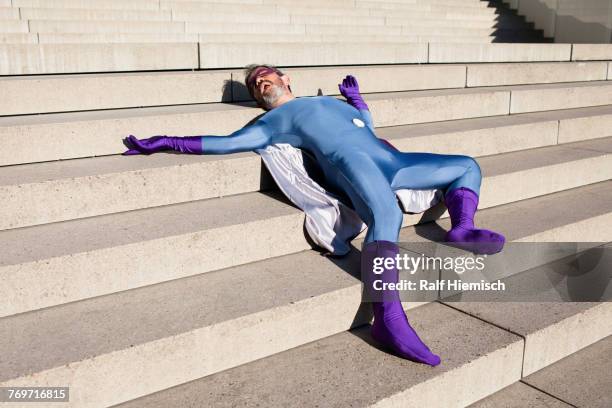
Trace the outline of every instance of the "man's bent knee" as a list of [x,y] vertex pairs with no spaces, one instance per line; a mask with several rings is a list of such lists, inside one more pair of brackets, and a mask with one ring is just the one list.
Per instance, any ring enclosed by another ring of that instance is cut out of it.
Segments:
[[402,225],[403,219],[403,213],[395,201],[394,206],[390,206],[383,211],[373,213],[373,226],[375,235],[378,239],[382,239],[395,241],[398,233]]
[[460,155],[463,166],[466,168],[466,172],[471,172],[475,174],[481,175],[481,169],[477,161],[473,157],[464,155]]

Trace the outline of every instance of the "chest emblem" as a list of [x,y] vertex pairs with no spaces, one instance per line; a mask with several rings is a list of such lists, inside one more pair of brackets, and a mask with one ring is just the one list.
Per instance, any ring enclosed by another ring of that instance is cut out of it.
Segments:
[[353,118],[352,121],[354,125],[361,128],[365,127],[365,123],[361,120],[357,118]]

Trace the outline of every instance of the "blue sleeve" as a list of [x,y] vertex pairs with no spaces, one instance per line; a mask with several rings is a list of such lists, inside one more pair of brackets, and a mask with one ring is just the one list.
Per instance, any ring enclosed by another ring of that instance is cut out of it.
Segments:
[[372,118],[371,113],[368,109],[360,109],[359,111],[361,114],[367,127],[373,132],[374,132],[374,127]]
[[247,126],[227,136],[202,136],[202,150],[203,154],[224,154],[251,151],[265,147],[271,143],[271,133],[268,126],[262,121],[256,121],[253,125]]

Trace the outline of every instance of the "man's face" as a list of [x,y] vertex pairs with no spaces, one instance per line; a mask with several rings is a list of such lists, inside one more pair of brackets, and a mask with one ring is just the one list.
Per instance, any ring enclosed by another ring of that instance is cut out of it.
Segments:
[[256,77],[253,87],[253,93],[255,98],[264,109],[269,110],[273,108],[278,100],[287,93],[289,92],[288,83],[286,76],[281,77],[276,73],[275,72]]

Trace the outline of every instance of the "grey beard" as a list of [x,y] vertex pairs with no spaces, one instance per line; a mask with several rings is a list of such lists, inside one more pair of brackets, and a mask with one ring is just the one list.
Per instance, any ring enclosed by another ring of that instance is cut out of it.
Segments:
[[271,87],[271,91],[266,94],[262,96],[262,100],[264,108],[268,109],[272,109],[273,106],[285,93],[284,89],[280,86],[272,83]]

